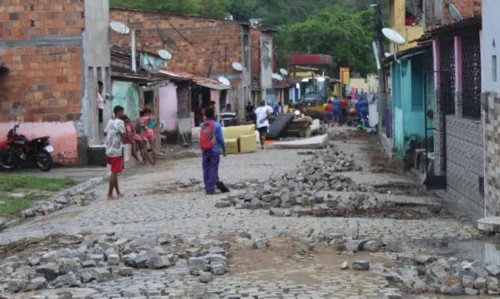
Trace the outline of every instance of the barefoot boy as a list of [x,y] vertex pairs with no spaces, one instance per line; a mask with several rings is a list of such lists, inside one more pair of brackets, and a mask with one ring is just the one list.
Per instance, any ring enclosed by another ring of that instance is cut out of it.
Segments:
[[126,131],[123,119],[124,115],[124,108],[120,106],[115,106],[113,111],[115,116],[115,118],[110,125],[107,133],[106,150],[106,161],[110,168],[111,172],[110,181],[109,180],[108,200],[116,199],[113,196],[113,190],[116,190],[117,199],[123,196],[120,192],[118,184],[118,174],[122,172],[123,168],[122,148],[123,142],[123,137]]

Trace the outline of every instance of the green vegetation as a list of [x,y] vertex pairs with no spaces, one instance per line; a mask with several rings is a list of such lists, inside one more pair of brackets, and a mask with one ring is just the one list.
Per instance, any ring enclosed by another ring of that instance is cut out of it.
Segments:
[[[275,34],[277,66],[287,68],[291,52],[306,52],[332,55],[334,60],[332,75],[338,76],[339,66],[350,66],[353,72],[364,74],[375,71],[375,65],[371,45],[373,38],[373,11],[370,7],[374,0],[228,0],[110,0],[110,6],[115,7],[122,7],[193,15],[216,18],[224,18],[227,13],[231,13],[236,20],[243,20],[247,21],[251,18],[258,18],[263,19],[263,27],[280,29],[279,33]],[[384,12],[387,16],[388,0],[383,0],[384,6]]]
[[[28,207],[36,201],[44,198],[43,192],[56,192],[73,185],[73,181],[69,179],[57,179],[38,177],[40,176],[5,174],[0,174],[0,202],[0,216],[6,216],[15,214]],[[15,196],[9,193],[18,191],[19,189],[21,196]]]

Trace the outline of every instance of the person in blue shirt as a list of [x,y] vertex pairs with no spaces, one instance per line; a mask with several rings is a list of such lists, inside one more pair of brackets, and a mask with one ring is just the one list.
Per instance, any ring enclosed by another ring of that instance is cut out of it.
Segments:
[[203,177],[205,186],[206,194],[210,195],[215,193],[216,185],[218,181],[218,173],[221,153],[225,158],[226,154],[225,142],[222,131],[222,125],[214,119],[215,113],[213,108],[210,107],[205,110],[206,121],[202,125],[202,130],[204,125],[208,125],[208,122],[213,122],[215,143],[211,150],[207,150],[202,152],[202,159]]
[[368,117],[368,102],[366,96],[362,96],[360,100],[356,103],[356,112],[358,117],[360,121],[367,121]]
[[280,104],[279,102],[275,102],[275,103],[273,107],[273,116],[275,117],[279,115],[280,111]]

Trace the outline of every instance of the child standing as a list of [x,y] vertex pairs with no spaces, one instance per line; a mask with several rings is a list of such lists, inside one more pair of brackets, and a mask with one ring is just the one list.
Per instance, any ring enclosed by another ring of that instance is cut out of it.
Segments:
[[[132,156],[141,164],[145,164],[145,161],[142,160],[143,155],[144,156],[143,152],[142,139],[136,132],[134,123],[132,123],[128,116],[125,115],[123,119],[124,121],[126,130],[126,134],[123,139],[123,143],[126,144],[130,144],[131,146]],[[141,159],[138,158],[136,147],[138,144],[140,152]]]
[[[150,162],[153,166],[156,162],[156,150],[154,146],[155,135],[153,129],[151,128],[152,124],[152,111],[150,107],[145,107],[142,111],[142,115],[140,119],[141,131],[141,137],[143,141],[144,151],[144,155]],[[152,152],[153,157],[151,159],[147,153],[147,145],[149,141]]]
[[125,126],[123,120],[124,112],[124,108],[120,106],[116,106],[113,111],[115,116],[115,118],[109,128],[107,133],[106,148],[106,162],[110,168],[111,172],[110,181],[109,180],[108,200],[116,199],[113,196],[113,191],[116,190],[117,198],[123,197],[119,189],[118,182],[117,178],[119,173],[122,173],[123,167],[122,147],[123,141],[123,137],[126,133]]

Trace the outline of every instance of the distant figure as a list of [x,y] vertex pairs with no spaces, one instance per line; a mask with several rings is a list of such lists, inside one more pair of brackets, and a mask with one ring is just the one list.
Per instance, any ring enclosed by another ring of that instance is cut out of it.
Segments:
[[276,117],[280,114],[280,110],[281,106],[279,105],[282,105],[278,102],[275,102],[274,106],[273,107],[273,116]]
[[340,102],[337,98],[335,96],[332,102],[333,110],[333,117],[335,122],[339,124],[340,123],[340,119],[341,111]]
[[[145,107],[142,111],[144,115],[140,118],[141,132],[141,137],[143,141],[144,152],[146,153],[144,158],[148,159],[153,166],[156,162],[156,149],[154,145],[155,136],[153,128],[154,127],[154,123],[152,115],[152,111],[150,107]],[[149,142],[153,157],[151,159],[147,153],[147,146],[148,142]],[[146,161],[146,159],[143,160]]]
[[326,104],[325,109],[325,111],[327,120],[327,124],[330,125],[332,124],[334,118],[333,109],[333,104],[331,100]]
[[[143,145],[142,138],[138,135],[136,131],[135,124],[131,122],[130,118],[126,115],[124,115],[123,118],[124,124],[125,122],[126,133],[123,138],[123,144],[130,144],[131,146],[131,151],[132,155],[136,160],[139,164],[145,164],[145,161],[142,160],[144,156],[143,149]],[[139,146],[140,153],[141,158],[140,160],[137,154],[137,146]]]
[[255,107],[254,106],[251,102],[252,101],[248,101],[246,108],[245,106],[246,114],[246,121],[248,122],[252,121],[254,114]]
[[360,122],[361,121],[367,121],[368,117],[368,102],[366,97],[364,95],[356,104],[356,114],[358,117]]
[[221,114],[221,121],[225,127],[233,126],[236,125],[236,114],[233,110],[231,106],[232,105],[228,103],[226,106],[225,110]]
[[206,194],[211,195],[215,193],[216,185],[218,181],[218,174],[221,151],[224,158],[226,155],[225,141],[223,136],[221,124],[214,119],[215,113],[213,109],[209,107],[205,111],[206,121],[201,125],[200,140],[200,148],[202,151],[202,160],[203,176]]
[[98,85],[97,102],[98,122],[99,128],[99,132],[103,131],[102,130],[103,120],[103,112],[105,103],[105,99],[102,93],[103,93],[103,82],[99,80]]
[[258,132],[259,132],[261,144],[261,149],[264,149],[264,146],[269,126],[269,119],[273,112],[273,110],[270,106],[266,105],[266,101],[261,101],[259,107],[255,110],[256,118],[256,124]]
[[347,121],[348,115],[348,109],[349,103],[347,99],[347,98],[344,97],[340,102],[341,118],[340,122],[341,124]]

